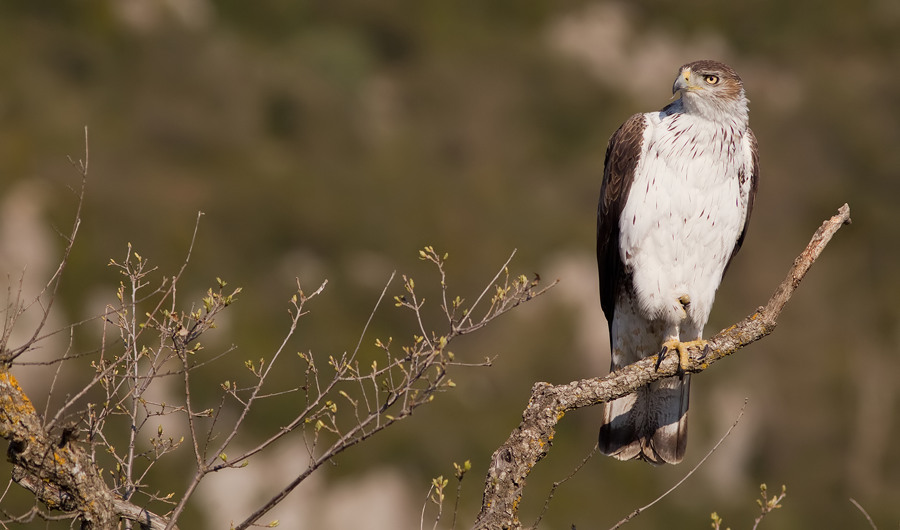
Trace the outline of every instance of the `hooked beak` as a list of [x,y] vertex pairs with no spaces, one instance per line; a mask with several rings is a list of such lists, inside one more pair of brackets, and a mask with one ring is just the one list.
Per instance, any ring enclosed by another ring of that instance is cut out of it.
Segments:
[[673,85],[672,91],[673,95],[681,91],[687,90],[691,88],[690,80],[691,70],[687,68],[682,70],[680,74],[676,79]]

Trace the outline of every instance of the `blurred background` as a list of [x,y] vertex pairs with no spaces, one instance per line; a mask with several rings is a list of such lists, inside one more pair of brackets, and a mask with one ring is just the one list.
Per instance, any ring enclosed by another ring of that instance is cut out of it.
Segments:
[[[900,468],[897,380],[900,364],[897,197],[900,193],[900,4],[894,0],[821,0],[734,2],[438,0],[379,1],[45,0],[2,2],[0,11],[0,270],[33,295],[56,268],[73,217],[78,176],[65,157],[84,158],[84,126],[90,127],[90,174],[81,230],[51,325],[57,328],[96,315],[112,300],[120,278],[106,263],[124,258],[129,242],[165,275],[175,274],[187,253],[198,211],[204,212],[180,297],[199,297],[219,276],[244,291],[207,341],[239,348],[210,375],[210,388],[239,372],[242,360],[269,356],[288,328],[287,304],[298,277],[307,292],[329,280],[290,348],[328,356],[352,349],[392,270],[411,275],[431,301],[440,279],[416,254],[425,244],[447,253],[450,291],[472,300],[515,248],[512,272],[561,280],[551,292],[453,345],[458,359],[474,361],[497,355],[494,367],[456,371],[456,387],[406,421],[349,451],[291,495],[273,515],[285,529],[416,528],[432,476],[453,474],[452,462],[472,461],[459,509],[460,528],[475,521],[489,457],[519,421],[534,381],[563,382],[607,373],[609,353],[594,264],[595,211],[607,138],[630,115],[667,105],[678,66],[701,57],[726,61],[742,75],[751,101],[751,122],[761,150],[761,185],[748,238],[724,282],[706,332],[709,336],[764,304],[816,227],[847,201],[854,223],[840,231],[789,304],[774,334],[694,379],[688,456],[682,465],[659,468],[597,456],[557,491],[541,528],[606,528],[666,490],[698,462],[750,402],[730,439],[680,489],[629,524],[628,528],[706,527],[714,510],[734,529],[751,526],[760,482],[789,491],[783,507],[763,523],[769,529],[868,527],[851,496],[885,529],[899,524]],[[284,486],[307,461],[297,441],[253,462],[248,469],[215,476],[198,492],[180,528],[224,528]],[[526,525],[535,519],[553,482],[568,476],[596,442],[600,410],[584,410],[563,419],[551,452],[529,478],[521,514]],[[384,304],[362,344],[372,349],[375,337],[406,338],[415,331],[409,314]],[[183,492],[188,447],[149,478],[152,490]],[[42,406],[50,378],[22,367],[24,389]],[[1,508],[14,514],[30,504],[11,490]],[[46,346],[41,354],[53,357],[66,346],[68,336]],[[259,430],[277,427],[278,412],[255,420]],[[287,366],[282,384],[290,385],[301,368]]]

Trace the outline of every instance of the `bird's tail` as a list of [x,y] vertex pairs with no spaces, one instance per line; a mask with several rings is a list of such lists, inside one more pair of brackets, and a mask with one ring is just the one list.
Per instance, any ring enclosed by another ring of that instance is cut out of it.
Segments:
[[690,373],[682,376],[663,379],[650,384],[629,395],[603,404],[603,421],[599,435],[599,447],[602,452],[621,460],[641,459],[654,464],[678,464],[683,458],[687,442],[687,415],[689,403]]

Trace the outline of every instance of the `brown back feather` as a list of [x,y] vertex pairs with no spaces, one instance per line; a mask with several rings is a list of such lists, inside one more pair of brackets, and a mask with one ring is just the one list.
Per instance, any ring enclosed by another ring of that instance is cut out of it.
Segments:
[[758,145],[757,140],[752,130],[748,128],[746,133],[749,135],[752,154],[752,166],[750,175],[745,175],[741,172],[741,180],[747,178],[751,178],[751,186],[748,197],[748,203],[742,231],[729,258],[723,271],[723,278],[728,269],[732,261],[740,249],[746,235],[749,226],[750,218],[754,204],[758,187],[759,171],[759,164]]
[[644,131],[646,124],[642,114],[634,114],[611,137],[606,151],[604,173],[598,209],[597,242],[597,252],[601,305],[610,327],[612,326],[617,293],[625,272],[619,251],[620,217],[629,193],[641,152]]

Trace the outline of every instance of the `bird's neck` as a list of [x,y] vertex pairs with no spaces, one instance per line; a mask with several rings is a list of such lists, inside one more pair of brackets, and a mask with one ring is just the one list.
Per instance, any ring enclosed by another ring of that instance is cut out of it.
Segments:
[[748,127],[749,115],[748,100],[742,94],[740,98],[727,100],[692,97],[683,97],[676,101],[672,106],[676,107],[678,111],[739,130],[743,130]]

